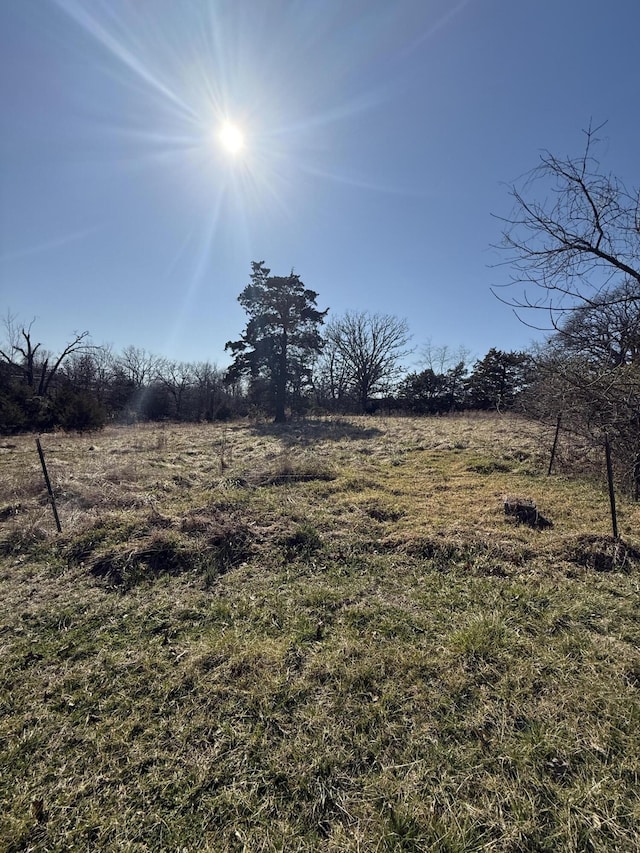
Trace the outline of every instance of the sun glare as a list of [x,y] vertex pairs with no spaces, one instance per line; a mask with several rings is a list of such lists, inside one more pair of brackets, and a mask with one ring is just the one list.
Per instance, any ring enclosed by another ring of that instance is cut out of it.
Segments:
[[227,121],[222,127],[219,132],[218,137],[220,143],[225,150],[232,155],[237,155],[244,149],[245,143],[244,135],[239,127]]

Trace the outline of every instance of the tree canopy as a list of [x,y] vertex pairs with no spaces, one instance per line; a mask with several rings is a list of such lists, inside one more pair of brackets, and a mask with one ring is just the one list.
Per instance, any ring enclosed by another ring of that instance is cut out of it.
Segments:
[[286,418],[286,408],[289,397],[311,381],[311,360],[322,348],[322,340],[319,329],[327,312],[318,310],[316,292],[305,287],[299,276],[292,271],[288,276],[271,276],[263,261],[252,262],[251,281],[239,295],[238,300],[249,316],[244,332],[239,340],[226,342],[225,348],[232,353],[234,360],[227,373],[228,381],[233,382],[243,376],[248,376],[256,390],[264,389],[267,403],[273,411],[275,422],[283,422]]
[[367,312],[353,312],[329,322],[326,333],[328,361],[331,369],[331,375],[339,385],[343,394],[350,394],[357,400],[360,410],[366,412],[370,397],[375,394],[388,393],[402,370],[401,360],[411,352],[407,347],[410,337],[407,321],[390,315],[371,314]]
[[515,401],[527,385],[530,366],[530,357],[522,352],[505,352],[492,347],[484,358],[476,362],[468,382],[468,397],[471,407],[481,409],[495,409],[499,411],[512,408]]

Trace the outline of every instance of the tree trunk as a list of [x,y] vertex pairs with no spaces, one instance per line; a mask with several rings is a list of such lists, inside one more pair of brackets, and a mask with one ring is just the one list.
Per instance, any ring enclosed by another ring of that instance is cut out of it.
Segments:
[[275,412],[274,423],[282,423],[286,422],[285,402],[286,394],[286,372],[284,377],[280,376],[277,379],[275,399]]
[[281,346],[281,350],[278,361],[278,375],[276,376],[275,391],[275,412],[274,423],[286,423],[286,414],[285,410],[286,402],[287,368],[288,345],[286,332],[282,335]]

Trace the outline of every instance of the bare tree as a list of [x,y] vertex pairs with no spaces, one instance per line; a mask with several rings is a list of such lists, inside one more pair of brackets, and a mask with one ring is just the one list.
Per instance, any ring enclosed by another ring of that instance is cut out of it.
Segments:
[[594,299],[592,304],[578,306],[565,317],[550,342],[551,348],[584,357],[591,365],[616,368],[627,364],[637,364],[640,359],[640,304],[636,282],[628,280],[621,285]]
[[434,374],[438,375],[443,374],[460,364],[468,365],[471,354],[469,349],[461,345],[454,349],[447,345],[434,345],[429,338],[420,351],[420,358],[425,368],[430,369]]
[[349,399],[350,391],[350,378],[346,362],[341,356],[338,345],[335,340],[325,338],[325,343],[320,357],[317,362],[314,383],[317,395],[321,405],[326,406],[332,409]]
[[[506,250],[506,262],[513,271],[511,284],[521,287],[520,294],[506,301],[516,309],[543,308],[549,312],[552,327],[557,329],[562,312],[573,310],[577,305],[593,306],[640,298],[640,190],[627,188],[622,180],[603,172],[594,154],[598,144],[597,134],[602,126],[585,130],[585,148],[581,156],[561,158],[547,152],[542,154],[539,165],[517,186],[510,188],[515,205],[512,214],[503,220],[504,226],[502,249]],[[625,294],[618,290],[624,281],[629,285]]]
[[604,439],[608,439],[613,455],[617,474],[621,482],[629,486],[637,500],[640,495],[640,374],[637,363],[617,363],[573,345],[565,346],[566,341],[559,334],[535,354],[536,379],[524,393],[523,410],[529,415],[547,422],[555,422],[557,416],[561,414],[563,431],[573,435],[579,447],[588,448],[595,452],[582,457],[578,456],[573,460],[578,469],[588,460],[593,459],[603,462]]
[[211,420],[221,405],[226,395],[223,382],[223,372],[216,365],[209,362],[199,362],[192,365],[194,392],[195,396],[192,415],[197,420],[205,419]]
[[638,357],[640,350],[640,190],[628,188],[622,180],[602,170],[596,155],[601,127],[586,129],[583,155],[562,158],[545,151],[538,166],[510,191],[515,204],[511,216],[504,219],[503,248],[512,271],[511,284],[520,287],[517,297],[505,300],[520,314],[522,309],[544,309],[548,313],[551,338],[534,359],[538,379],[526,394],[528,410],[543,417],[562,413],[563,424],[585,439],[588,446],[599,449],[607,437],[626,480],[634,484],[635,495],[640,494],[640,379]]
[[630,487],[637,500],[640,495],[640,320],[640,303],[633,298],[634,283],[625,283],[594,300],[592,305],[581,304],[562,317],[562,323],[545,345],[538,348],[534,356],[536,379],[524,395],[523,402],[527,413],[541,419],[554,421],[561,414],[564,429],[579,437],[579,444],[597,450],[593,457],[602,460],[605,440],[609,443],[619,478]]
[[355,397],[361,411],[366,411],[370,399],[373,395],[388,392],[402,370],[402,360],[412,352],[408,347],[410,336],[407,322],[392,315],[371,314],[367,312],[347,313],[342,317],[329,322],[325,335],[328,347],[333,359],[333,370],[335,375],[340,375],[343,382],[345,377],[350,390]]
[[166,388],[174,403],[174,412],[176,419],[181,420],[183,416],[183,404],[187,393],[194,383],[194,373],[193,366],[187,363],[168,360],[163,360],[158,363],[157,370],[157,379],[162,386]]
[[28,326],[19,326],[12,315],[6,315],[5,324],[7,342],[0,351],[0,358],[23,379],[36,396],[43,397],[47,395],[52,381],[63,363],[71,354],[86,351],[89,347],[88,340],[89,332],[74,333],[73,339],[67,343],[61,352],[57,355],[41,349],[41,342],[35,343],[32,336],[33,319]]
[[68,383],[76,389],[92,393],[101,404],[105,402],[113,377],[113,364],[114,358],[111,344],[105,344],[98,346],[94,346],[89,350],[75,352],[66,360],[60,371]]
[[137,389],[142,388],[155,380],[162,360],[145,349],[129,345],[116,360],[116,365],[123,377]]

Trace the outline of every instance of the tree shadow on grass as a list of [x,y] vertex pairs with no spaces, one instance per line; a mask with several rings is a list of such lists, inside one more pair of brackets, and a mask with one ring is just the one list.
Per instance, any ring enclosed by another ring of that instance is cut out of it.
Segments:
[[337,441],[345,439],[354,440],[370,440],[383,436],[383,431],[375,427],[362,427],[345,419],[338,418],[334,419],[309,419],[293,421],[284,424],[266,423],[254,423],[251,428],[256,435],[277,437],[288,446],[309,446],[321,441]]

